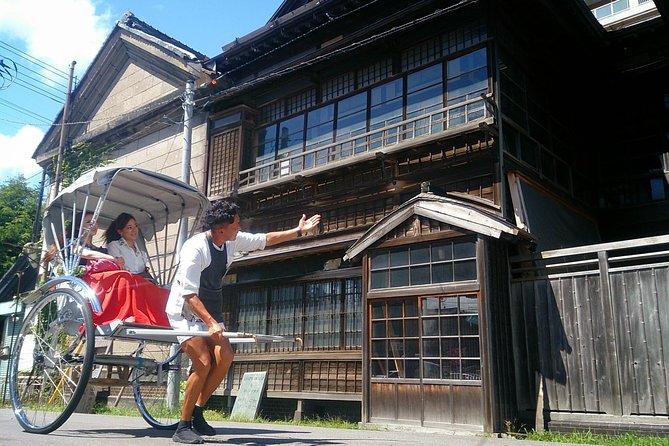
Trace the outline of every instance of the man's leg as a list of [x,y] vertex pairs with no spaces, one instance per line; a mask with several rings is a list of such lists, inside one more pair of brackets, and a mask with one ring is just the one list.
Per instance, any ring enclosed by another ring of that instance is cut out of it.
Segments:
[[193,414],[193,428],[202,435],[216,435],[216,430],[208,424],[203,415],[203,409],[206,403],[225,377],[231,364],[234,355],[230,344],[227,338],[221,338],[219,343],[214,341],[210,338],[206,338],[209,348],[212,352],[212,356],[213,363],[196,403]]
[[197,404],[202,407],[204,406],[213,393],[219,386],[222,381],[226,376],[233,359],[234,355],[231,345],[228,339],[223,337],[218,344],[210,338],[206,338],[209,347],[213,354],[213,364],[201,391],[199,398],[197,400]]
[[182,343],[182,351],[188,355],[191,360],[193,370],[186,382],[181,414],[181,419],[173,438],[175,442],[194,444],[204,443],[203,439],[192,430],[192,418],[195,405],[199,398],[211,370],[212,353],[207,342],[201,337],[193,337]]

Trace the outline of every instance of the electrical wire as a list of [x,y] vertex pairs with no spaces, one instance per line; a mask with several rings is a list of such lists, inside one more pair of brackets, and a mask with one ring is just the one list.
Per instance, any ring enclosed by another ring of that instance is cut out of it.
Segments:
[[[267,74],[254,79],[222,90],[208,95],[198,99],[194,102],[202,104],[198,108],[203,109],[213,100],[226,97],[234,94],[246,89],[291,73],[319,63],[339,55],[345,54],[397,33],[419,25],[424,22],[428,21],[445,14],[461,8],[471,3],[475,3],[479,0],[463,0],[451,6],[437,10],[425,16],[410,21],[366,38],[357,41],[350,44],[314,58]],[[215,79],[218,80],[237,69],[236,68],[223,73]],[[265,56],[263,55],[244,64],[245,65]],[[307,34],[306,33],[292,40],[292,41]]]
[[48,92],[42,88],[33,85],[28,83],[21,78],[18,77],[14,79],[14,83],[26,89],[38,94],[59,104],[64,103],[64,99],[60,99],[54,96],[49,92]]
[[[113,116],[82,121],[69,121],[64,123],[60,122],[56,122],[38,115],[35,117],[47,119],[49,123],[40,123],[20,121],[14,121],[0,118],[0,120],[14,124],[23,125],[29,125],[37,127],[55,127],[88,124],[103,122],[107,122],[126,117],[126,116],[147,110],[154,109],[166,104],[173,102],[183,96],[180,94],[168,98],[162,101],[133,110],[129,112]],[[154,125],[162,120],[166,118],[166,116],[161,116],[161,118],[149,125]],[[181,121],[174,121],[168,118],[174,124],[181,124]]]
[[4,48],[8,51],[41,67],[47,71],[61,77],[67,81],[69,77],[68,73],[57,68],[39,59],[32,56],[4,41],[0,41],[0,47]]
[[4,106],[24,114],[30,116],[40,119],[44,120],[46,123],[50,123],[52,121],[50,119],[18,105],[4,99],[0,98],[0,105],[4,105]]
[[379,1],[380,0],[373,0],[365,3],[357,8],[335,17],[333,17],[326,13],[328,20],[320,25],[314,27],[300,35],[293,38],[253,59],[246,62],[218,76],[215,80],[219,80],[225,76],[230,74],[275,52],[314,32],[331,23],[349,15],[357,12],[362,9],[370,6]]

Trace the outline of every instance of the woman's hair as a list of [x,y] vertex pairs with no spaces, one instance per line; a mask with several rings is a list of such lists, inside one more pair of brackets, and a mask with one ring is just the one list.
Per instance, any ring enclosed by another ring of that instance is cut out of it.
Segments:
[[87,211],[84,213],[79,211],[75,216],[73,222],[67,222],[65,232],[67,237],[71,236],[72,232],[72,226],[74,226],[74,233],[75,237],[79,235],[80,227],[81,222],[85,215],[92,215],[95,213],[92,211]]
[[214,201],[207,211],[205,217],[205,225],[209,230],[213,227],[227,223],[233,223],[235,215],[239,215],[239,207],[237,204],[224,200]]
[[109,226],[103,235],[103,239],[107,244],[113,241],[118,240],[122,237],[121,236],[118,231],[122,229],[127,225],[130,220],[136,220],[131,214],[125,213],[120,213],[117,217]]

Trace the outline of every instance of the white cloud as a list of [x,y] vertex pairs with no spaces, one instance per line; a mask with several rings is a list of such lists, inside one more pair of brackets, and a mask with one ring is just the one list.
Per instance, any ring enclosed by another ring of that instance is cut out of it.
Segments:
[[0,5],[0,32],[25,43],[25,52],[38,59],[63,71],[67,70],[72,61],[77,61],[76,73],[83,73],[102,46],[114,24],[108,9],[96,14],[96,4],[91,0],[1,0]]
[[13,136],[0,135],[0,155],[2,160],[0,164],[0,176],[3,180],[21,173],[26,178],[30,178],[37,174],[42,170],[31,157],[37,146],[44,136],[43,131],[33,126],[24,126]]
[[[108,6],[98,0],[0,0],[0,40],[7,42],[29,56],[66,74],[72,61],[76,61],[75,75],[80,78],[95,57],[114,26]],[[0,181],[19,174],[29,179],[42,171],[31,157],[45,132],[29,124],[34,118],[18,117],[12,105],[8,116],[13,120],[22,120],[27,123],[12,135],[6,125],[0,129]],[[14,87],[10,93],[15,94],[21,92],[20,96],[6,97],[5,101],[48,117],[55,116],[60,109],[59,105],[26,89]],[[66,80],[56,78],[40,65],[34,64],[28,70],[39,70],[44,77],[66,84]],[[5,54],[20,63],[30,65],[29,60],[17,54]],[[7,115],[7,102],[0,111]],[[96,7],[101,11],[96,13]]]

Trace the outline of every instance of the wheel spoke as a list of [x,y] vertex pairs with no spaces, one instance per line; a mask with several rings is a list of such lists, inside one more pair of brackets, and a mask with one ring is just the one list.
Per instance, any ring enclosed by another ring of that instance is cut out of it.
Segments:
[[[26,316],[17,344],[11,369],[10,391],[15,414],[20,424],[29,432],[47,433],[56,429],[66,421],[76,407],[84,391],[92,369],[94,346],[94,332],[91,312],[83,297],[71,289],[54,289],[45,295]],[[21,363],[30,362],[28,372],[21,371]]]

